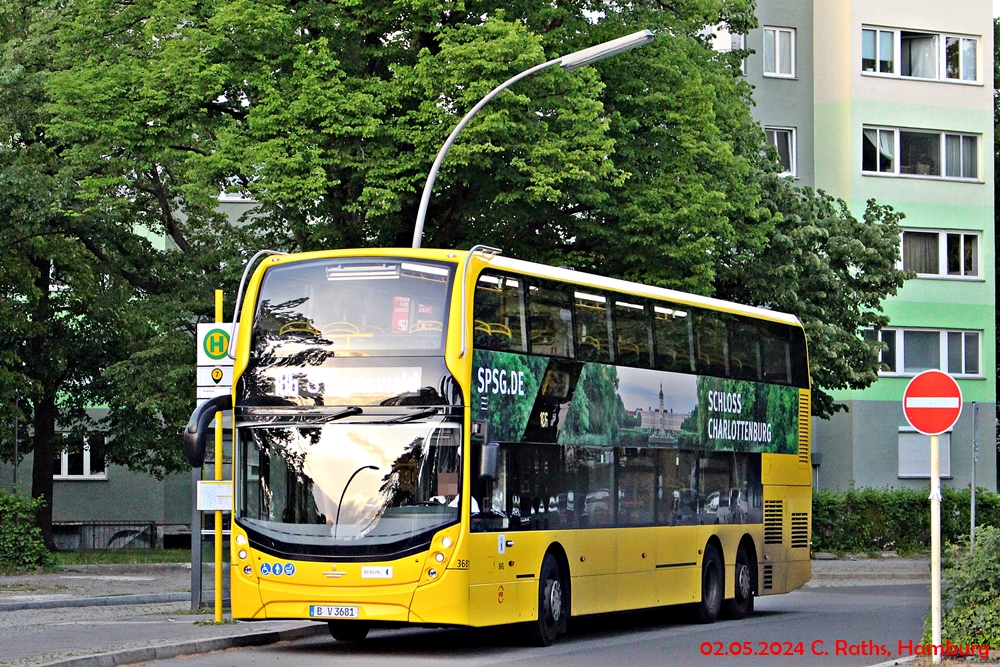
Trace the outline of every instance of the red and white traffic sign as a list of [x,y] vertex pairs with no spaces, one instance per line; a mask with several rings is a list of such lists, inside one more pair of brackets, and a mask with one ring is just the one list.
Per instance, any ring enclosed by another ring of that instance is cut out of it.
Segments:
[[919,374],[912,379],[904,392],[903,405],[905,415],[911,426],[921,433],[927,435],[938,435],[947,431],[957,422],[962,410],[962,394],[957,382],[950,376],[940,370],[928,370]]

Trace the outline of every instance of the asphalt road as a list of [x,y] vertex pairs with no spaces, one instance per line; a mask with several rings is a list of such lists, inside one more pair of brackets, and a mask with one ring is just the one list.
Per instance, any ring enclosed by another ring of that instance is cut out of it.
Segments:
[[[919,642],[924,617],[929,613],[929,590],[925,584],[901,585],[802,589],[790,594],[759,599],[755,616],[741,621],[722,621],[709,626],[695,624],[685,609],[598,616],[576,620],[554,646],[545,649],[520,647],[509,630],[495,629],[487,631],[414,629],[372,632],[366,641],[356,644],[341,643],[324,636],[260,648],[233,650],[155,662],[157,667],[272,667],[283,664],[299,667],[360,666],[428,667],[451,663],[458,667],[533,665],[560,667],[730,666],[781,665],[861,666],[878,664],[899,656],[899,643]],[[739,655],[716,655],[738,649]],[[838,640],[845,644],[838,655]],[[878,645],[890,654],[879,654]]]

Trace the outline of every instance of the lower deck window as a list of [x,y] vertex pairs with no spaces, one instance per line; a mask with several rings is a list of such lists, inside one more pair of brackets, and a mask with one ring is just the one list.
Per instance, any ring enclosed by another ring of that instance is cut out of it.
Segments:
[[[649,447],[599,447],[520,443],[500,446],[495,479],[473,478],[473,531],[540,530],[614,527],[760,523],[762,519],[762,492],[759,454]],[[473,470],[478,470],[477,451],[473,448]]]

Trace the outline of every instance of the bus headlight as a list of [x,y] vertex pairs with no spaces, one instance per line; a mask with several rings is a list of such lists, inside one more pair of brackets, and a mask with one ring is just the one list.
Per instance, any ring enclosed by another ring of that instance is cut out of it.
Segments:
[[247,558],[247,551],[241,549],[238,553],[238,557],[242,560]]
[[437,577],[437,570],[433,568],[429,569],[428,574],[429,578],[433,579]]
[[439,553],[436,553],[434,558],[438,563],[442,563],[445,559],[445,557],[443,553],[437,552]]
[[242,546],[246,544],[248,542],[247,541],[246,537],[242,534],[238,534],[235,540],[237,544]]
[[442,546],[446,549],[451,547],[453,542],[451,538],[449,537],[445,537],[442,541]]

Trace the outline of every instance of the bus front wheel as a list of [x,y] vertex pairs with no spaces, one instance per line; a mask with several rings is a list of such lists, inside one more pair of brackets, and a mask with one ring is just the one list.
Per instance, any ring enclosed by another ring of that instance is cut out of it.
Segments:
[[540,646],[550,646],[555,640],[561,628],[565,627],[568,608],[565,587],[558,562],[552,554],[546,554],[543,560],[539,580],[538,619],[528,624],[527,633],[527,640],[531,645]]
[[716,547],[711,544],[707,544],[704,553],[702,571],[702,592],[701,601],[697,607],[697,616],[700,622],[708,624],[713,623],[717,620],[722,606],[724,591],[724,569],[722,560]]
[[358,642],[364,640],[367,636],[371,627],[366,623],[351,621],[343,621],[339,620],[328,622],[330,632],[334,639],[345,642]]

